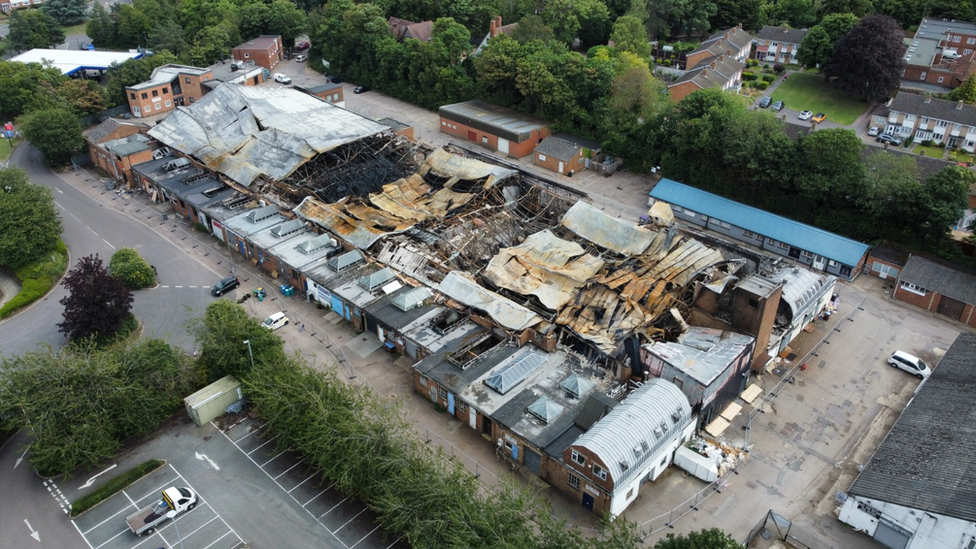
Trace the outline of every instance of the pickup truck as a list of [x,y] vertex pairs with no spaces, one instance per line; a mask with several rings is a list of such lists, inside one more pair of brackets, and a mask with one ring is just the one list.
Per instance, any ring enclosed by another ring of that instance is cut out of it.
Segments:
[[190,488],[180,487],[171,487],[163,490],[161,499],[125,518],[132,532],[139,536],[152,534],[157,526],[168,519],[167,514],[171,511],[175,511],[177,515],[194,508],[197,502],[197,496]]

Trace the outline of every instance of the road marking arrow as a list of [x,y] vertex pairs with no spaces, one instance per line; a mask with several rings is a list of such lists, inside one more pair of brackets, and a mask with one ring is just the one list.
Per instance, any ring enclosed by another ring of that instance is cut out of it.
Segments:
[[24,521],[31,532],[31,537],[35,539],[38,543],[40,540],[39,532],[35,531],[30,525],[27,519],[24,519]]
[[90,478],[89,478],[87,482],[79,488],[79,490],[87,488],[92,485],[96,478],[117,467],[117,464],[113,464],[113,465],[109,467],[101,472]]
[[14,468],[15,469],[20,465],[29,449],[29,445],[28,447],[20,457],[16,460]]
[[195,451],[195,455],[196,459],[206,461],[216,470],[220,470],[219,466],[213,461],[211,460],[204,454],[196,453]]

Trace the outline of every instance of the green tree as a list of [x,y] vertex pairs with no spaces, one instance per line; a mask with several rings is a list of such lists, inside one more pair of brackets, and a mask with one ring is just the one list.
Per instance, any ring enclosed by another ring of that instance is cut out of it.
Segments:
[[153,56],[144,57],[139,59],[129,59],[122,63],[113,63],[107,71],[108,81],[106,88],[109,105],[126,105],[125,88],[149,79],[154,69],[165,64],[180,62],[173,54],[167,51],[156,51]]
[[552,29],[548,27],[540,16],[531,13],[518,22],[518,25],[512,33],[511,38],[515,40],[521,45],[533,40],[539,40],[543,42],[547,42],[555,39],[555,35]]
[[109,264],[109,274],[118,279],[130,290],[135,290],[152,286],[156,283],[155,272],[145,259],[133,248],[124,247],[119,249],[113,254]]
[[821,23],[811,28],[800,44],[797,56],[800,63],[809,68],[825,67],[832,58],[835,46],[842,36],[846,35],[858,22],[857,16],[847,13],[841,14],[831,14],[826,16]]
[[[198,362],[207,374],[207,378],[212,381],[230,374],[241,380],[247,379],[251,368],[251,352],[256,367],[276,367],[286,359],[281,338],[263,326],[260,321],[250,316],[243,307],[226,299],[220,299],[209,305],[203,317],[191,321],[189,325],[200,351]],[[250,350],[244,341],[250,341]]]
[[94,336],[104,336],[116,333],[130,314],[133,300],[131,292],[117,279],[109,275],[97,254],[81,258],[77,266],[66,275],[63,282],[69,293],[59,301],[65,308],[63,314],[64,321],[58,324],[59,330],[72,340],[82,340]]
[[931,244],[944,240],[948,232],[962,216],[963,210],[967,208],[969,194],[976,185],[976,173],[969,169],[958,166],[948,166],[927,178],[919,196],[919,216],[916,220],[917,226],[915,233],[918,242]]
[[290,0],[274,0],[270,5],[268,11],[266,33],[273,35],[281,35],[283,43],[290,45],[294,43],[295,38],[304,32],[308,23],[306,14],[302,11]]
[[99,1],[93,4],[91,15],[86,25],[86,35],[90,37],[94,46],[100,48],[113,47],[116,42],[116,26],[109,13]]
[[114,46],[120,48],[135,48],[146,45],[148,33],[152,28],[152,22],[147,15],[136,9],[133,5],[123,4],[114,4],[112,8],[112,16],[115,27],[115,37]]
[[189,49],[187,55],[191,63],[198,66],[208,66],[229,56],[232,48],[242,42],[235,26],[229,21],[214,26],[206,27],[198,32],[194,37],[192,45]]
[[242,36],[250,38],[265,34],[268,27],[269,11],[270,11],[269,4],[261,2],[254,2],[246,4],[240,8],[239,15],[239,29]]
[[3,236],[0,240],[0,264],[15,270],[36,262],[56,248],[63,227],[55,206],[53,197],[49,189],[31,183],[24,171],[17,169],[1,169],[0,174],[0,232]]
[[85,0],[47,0],[42,6],[43,10],[50,15],[62,26],[69,26],[77,24],[84,21],[87,8]]
[[581,49],[586,50],[593,46],[606,44],[610,36],[612,25],[609,11],[604,3],[599,0],[576,0],[577,18],[581,26],[578,32]]
[[895,20],[886,15],[873,15],[862,20],[836,43],[831,59],[823,69],[826,80],[836,79],[835,84],[838,88],[854,97],[870,102],[880,101],[888,97],[899,86],[901,76],[905,63],[901,56],[904,49],[901,29]]
[[864,144],[852,130],[839,129],[821,129],[803,138],[799,144],[799,167],[796,179],[797,189],[801,194],[812,199],[821,207],[836,205],[843,208],[845,203],[851,200],[862,187],[865,175],[861,154]]
[[673,34],[682,35],[707,31],[710,26],[709,20],[716,15],[717,8],[714,2],[710,0],[659,0],[650,3],[648,26],[651,35],[657,38],[667,38]]
[[62,105],[68,105],[77,116],[85,116],[102,111],[106,106],[106,96],[104,88],[94,81],[88,80],[66,80],[57,89],[57,94]]
[[68,79],[60,70],[49,65],[43,65],[36,63],[25,64],[20,62],[0,61],[0,110],[0,115],[5,120],[9,120],[26,112],[38,95],[52,92]]
[[521,99],[521,95],[516,88],[515,83],[516,66],[521,55],[521,48],[519,43],[507,35],[502,34],[491,39],[486,47],[474,60],[478,83],[485,98],[492,102],[506,106],[514,105]]
[[727,29],[741,24],[747,30],[753,31],[761,28],[760,19],[762,0],[716,0],[716,13],[711,19],[711,26],[716,29]]
[[79,120],[73,112],[63,108],[50,108],[29,113],[18,118],[22,133],[33,145],[41,151],[45,158],[45,162],[51,165],[62,165],[67,164],[73,154],[80,149],[84,144]]
[[646,30],[642,22],[638,19],[632,16],[622,16],[615,21],[611,37],[615,47],[619,50],[630,52],[643,59],[650,59],[651,53],[651,49]]
[[187,50],[187,45],[183,30],[179,23],[172,19],[157,22],[148,36],[150,48],[155,51],[165,50],[175,55],[179,56]]
[[[913,25],[917,25],[925,15],[925,11],[929,4],[924,0],[873,0],[874,13],[888,15],[894,18],[903,28],[907,28]],[[930,16],[936,16],[933,12]]]
[[818,20],[813,0],[780,0],[777,2],[763,6],[767,14],[769,24],[786,25],[796,28],[807,28],[815,24]]
[[652,549],[745,549],[745,547],[734,540],[734,538],[725,532],[716,528],[712,528],[694,532],[690,532],[686,535],[667,534],[665,538],[657,541]]
[[28,10],[14,10],[9,21],[9,33],[6,40],[10,48],[18,52],[38,48],[53,48],[64,42],[65,36],[63,31],[57,21],[45,11],[32,9]]
[[818,7],[818,15],[821,19],[830,14],[839,14],[850,13],[859,18],[863,17],[874,11],[872,0],[820,0]]
[[951,101],[962,101],[969,104],[976,104],[976,76],[970,75],[962,85],[956,88],[949,93],[946,98]]
[[571,45],[576,37],[581,27],[578,15],[577,0],[551,0],[545,3],[545,6],[540,14],[545,24],[553,30],[556,39],[567,45]]

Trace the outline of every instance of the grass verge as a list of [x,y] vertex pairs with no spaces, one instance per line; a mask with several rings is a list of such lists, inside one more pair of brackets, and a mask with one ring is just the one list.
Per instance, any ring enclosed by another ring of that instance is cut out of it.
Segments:
[[11,139],[4,138],[0,138],[0,161],[7,160],[14,149],[21,140],[17,138]]
[[87,20],[80,23],[72,26],[62,28],[66,36],[81,34],[86,34]]
[[921,145],[916,145],[914,148],[914,152],[929,157],[933,158],[942,159],[945,152],[944,149],[937,147],[932,147]]
[[41,298],[59,281],[66,271],[68,264],[68,252],[65,244],[59,240],[55,251],[43,261],[17,270],[14,274],[21,280],[21,291],[3,306],[0,310],[0,319],[6,318],[18,310]]
[[153,459],[143,463],[128,471],[111,479],[91,493],[77,500],[72,504],[70,516],[73,518],[77,516],[101,502],[124,489],[149,473],[165,465],[165,461]]
[[774,101],[781,100],[785,102],[786,107],[797,111],[808,110],[827,114],[827,120],[845,125],[850,125],[868,108],[868,104],[860,100],[853,98],[830,85],[825,82],[822,75],[807,72],[790,74],[787,80],[783,81],[772,94]]

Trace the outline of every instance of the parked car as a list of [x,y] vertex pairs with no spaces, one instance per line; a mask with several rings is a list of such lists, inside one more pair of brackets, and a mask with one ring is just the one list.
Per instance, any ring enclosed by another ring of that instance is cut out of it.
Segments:
[[297,54],[295,58],[297,62],[303,62],[307,61],[307,56],[304,54]]
[[310,42],[306,41],[300,41],[296,43],[295,48],[296,50],[301,51],[308,49],[310,46]]
[[900,139],[888,133],[880,134],[876,139],[877,142],[891,144],[899,147],[902,143]]
[[908,353],[901,351],[896,351],[888,358],[888,363],[893,367],[901,369],[914,375],[920,379],[924,379],[931,375],[931,369],[920,359]]
[[281,73],[274,73],[274,80],[279,83],[286,84],[292,84],[292,79],[286,75]]
[[371,88],[367,86],[358,86],[352,91],[356,94],[359,94],[371,91]]
[[263,326],[266,328],[273,331],[278,329],[288,324],[289,320],[283,312],[278,312],[273,314],[263,321]]
[[812,119],[813,122],[818,124],[824,122],[826,119],[826,115],[823,113],[817,113]]
[[213,286],[211,292],[213,296],[221,296],[239,287],[240,283],[236,276],[232,276],[223,279]]
[[780,100],[781,101],[777,101],[773,104],[772,109],[774,112],[778,112],[782,110],[785,106],[784,102]]
[[759,103],[759,107],[762,108],[767,108],[771,105],[772,101],[772,100],[771,96],[766,96],[762,98],[762,99]]
[[334,76],[329,80],[333,83],[339,84],[344,82],[344,79],[340,76]]
[[813,115],[812,111],[806,110],[800,113],[798,118],[802,121],[810,120],[813,116]]
[[880,128],[876,126],[871,126],[868,132],[868,136],[875,137],[879,135],[880,129]]

